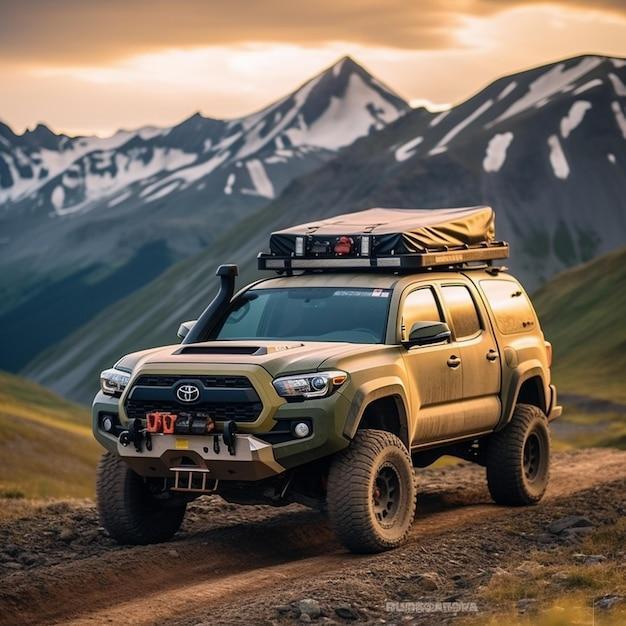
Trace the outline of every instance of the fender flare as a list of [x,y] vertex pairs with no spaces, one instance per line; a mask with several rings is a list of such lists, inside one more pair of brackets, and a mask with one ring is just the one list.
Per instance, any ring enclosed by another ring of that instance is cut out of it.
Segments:
[[350,439],[354,438],[361,422],[366,408],[373,402],[383,398],[392,397],[396,402],[400,416],[401,428],[400,437],[405,445],[409,446],[408,417],[408,410],[409,404],[406,390],[400,378],[396,377],[388,377],[369,382],[357,388],[353,396],[344,427],[344,436]]
[[509,393],[502,397],[502,411],[501,418],[495,430],[499,430],[505,427],[510,421],[512,417],[522,385],[529,379],[537,377],[541,380],[541,391],[543,399],[541,408],[545,413],[548,408],[547,384],[545,378],[545,368],[539,360],[533,359],[522,364],[515,369],[512,374],[509,386]]

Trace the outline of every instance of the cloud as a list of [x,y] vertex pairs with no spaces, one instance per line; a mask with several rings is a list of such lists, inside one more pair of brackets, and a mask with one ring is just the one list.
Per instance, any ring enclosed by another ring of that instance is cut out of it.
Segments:
[[[169,48],[189,49],[194,47],[228,45],[249,42],[275,42],[314,46],[331,42],[350,42],[362,45],[415,50],[436,50],[458,45],[453,35],[464,17],[486,15],[514,7],[537,3],[541,0],[376,0],[318,0],[306,3],[276,0],[165,0],[31,0],[27,2],[0,0],[0,58],[3,63],[45,65],[65,64],[88,65],[107,63],[122,58]],[[624,0],[555,0],[553,4],[626,13]]]

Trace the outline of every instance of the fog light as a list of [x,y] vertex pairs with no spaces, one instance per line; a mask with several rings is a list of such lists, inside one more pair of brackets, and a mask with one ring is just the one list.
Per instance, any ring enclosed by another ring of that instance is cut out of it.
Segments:
[[302,422],[296,424],[294,428],[294,433],[298,438],[302,438],[307,437],[310,433],[310,426],[306,423]]
[[111,418],[112,417],[106,416],[102,419],[102,426],[105,432],[111,432],[113,428],[113,422]]

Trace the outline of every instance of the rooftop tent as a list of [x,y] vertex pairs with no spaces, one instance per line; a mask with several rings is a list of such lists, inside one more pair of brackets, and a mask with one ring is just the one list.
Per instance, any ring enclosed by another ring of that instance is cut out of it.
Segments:
[[466,208],[422,210],[375,208],[305,224],[272,233],[270,240],[270,252],[258,254],[258,267],[262,270],[288,271],[295,270],[364,270],[369,269],[413,271],[433,267],[454,267],[473,262],[487,262],[508,257],[508,243],[495,241],[495,218],[493,209],[486,206]]
[[[270,252],[279,256],[336,256],[334,250],[337,238],[345,237],[352,239],[355,255],[359,249],[358,242],[363,237],[369,237],[368,256],[411,254],[492,243],[495,239],[495,216],[492,208],[485,206],[467,208],[441,209],[424,210],[375,208],[308,223],[272,233],[270,240]],[[304,238],[305,249],[296,251],[296,241],[297,237]]]

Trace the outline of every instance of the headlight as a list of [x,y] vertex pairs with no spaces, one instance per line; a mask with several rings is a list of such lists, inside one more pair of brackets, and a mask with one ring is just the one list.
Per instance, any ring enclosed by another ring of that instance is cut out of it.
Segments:
[[110,368],[102,372],[100,376],[100,382],[103,393],[114,396],[120,396],[130,380],[130,374],[115,368]]
[[286,398],[312,398],[325,397],[331,394],[343,384],[347,379],[347,374],[342,371],[326,371],[307,374],[293,375],[276,378],[273,382],[274,387],[279,396]]

